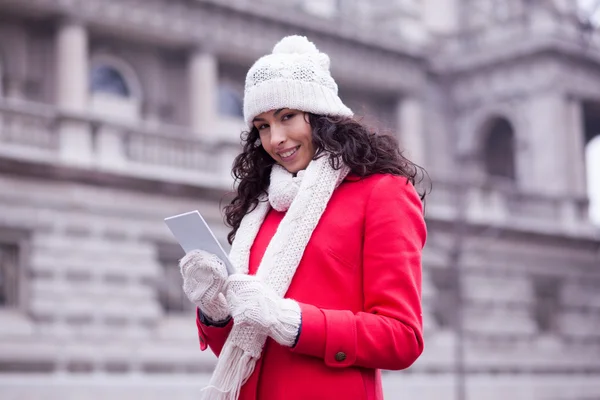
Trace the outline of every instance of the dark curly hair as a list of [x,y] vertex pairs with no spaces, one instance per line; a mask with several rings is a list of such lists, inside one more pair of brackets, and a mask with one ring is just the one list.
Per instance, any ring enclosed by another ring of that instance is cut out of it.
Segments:
[[[404,157],[394,136],[386,134],[380,134],[371,130],[356,119],[344,117],[329,117],[307,113],[312,130],[312,138],[316,148],[315,159],[323,156],[326,151],[329,155],[332,168],[340,169],[339,158],[350,168],[352,174],[362,178],[379,173],[386,173],[406,177],[414,186],[422,181],[428,175],[424,169]],[[259,197],[269,188],[271,167],[275,162],[261,145],[258,130],[254,127],[248,132],[242,132],[243,151],[234,160],[232,174],[238,184],[237,192],[231,203],[225,207],[225,223],[232,228],[228,235],[228,242],[232,243],[243,217],[257,206]],[[425,200],[426,190],[420,193],[421,200]]]

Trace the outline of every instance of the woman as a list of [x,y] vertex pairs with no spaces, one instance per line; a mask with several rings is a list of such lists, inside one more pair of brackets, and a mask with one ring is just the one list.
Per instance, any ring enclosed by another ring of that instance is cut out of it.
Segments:
[[232,228],[228,238],[232,246],[230,257],[238,272],[228,277],[223,263],[215,256],[201,251],[190,252],[180,261],[185,293],[198,307],[198,327],[202,351],[208,346],[219,358],[205,397],[211,399],[310,400],[327,399],[382,399],[380,369],[401,370],[411,365],[423,351],[421,306],[420,302],[421,254],[426,236],[421,200],[413,186],[418,167],[402,157],[392,137],[372,134],[356,120],[337,95],[337,85],[329,73],[329,58],[304,37],[290,36],[277,43],[272,54],[260,58],[247,73],[243,113],[249,128],[242,153],[236,158],[233,171],[238,181],[237,195],[225,209],[227,222]]

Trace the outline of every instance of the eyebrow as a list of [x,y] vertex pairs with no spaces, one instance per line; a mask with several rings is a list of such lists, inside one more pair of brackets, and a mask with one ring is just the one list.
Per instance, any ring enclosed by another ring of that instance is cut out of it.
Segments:
[[[285,109],[286,108],[280,108],[275,111],[273,115],[274,116],[276,117],[279,113]],[[252,122],[261,121],[265,121],[265,118],[255,117]]]

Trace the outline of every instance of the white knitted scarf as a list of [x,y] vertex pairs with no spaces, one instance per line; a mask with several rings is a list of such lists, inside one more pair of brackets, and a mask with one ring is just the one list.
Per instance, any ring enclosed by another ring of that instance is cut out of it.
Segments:
[[[279,225],[265,252],[256,274],[281,297],[285,295],[311,236],[321,217],[333,192],[349,172],[349,168],[344,165],[337,170],[331,167],[328,153],[310,163],[306,170],[294,177],[282,167],[276,164],[272,167],[268,201],[263,197],[255,209],[244,217],[236,234],[230,254],[230,258],[238,273],[248,274],[250,249],[271,206],[279,211],[288,211]],[[262,352],[267,336],[251,327],[234,325],[221,353],[206,392],[205,399],[218,400],[237,400],[242,386],[251,375]]]

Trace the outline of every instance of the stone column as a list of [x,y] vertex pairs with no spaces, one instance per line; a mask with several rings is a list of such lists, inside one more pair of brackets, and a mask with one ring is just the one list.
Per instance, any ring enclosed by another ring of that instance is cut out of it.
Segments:
[[573,15],[577,14],[579,10],[579,6],[577,1],[567,0],[555,0],[554,4],[558,9],[564,13],[567,13]]
[[555,32],[560,27],[561,19],[556,16],[551,7],[549,7],[543,2],[532,2],[530,7],[527,11],[530,27],[536,34],[549,34]]
[[457,0],[447,0],[443,1],[433,0],[424,0],[421,5],[422,9],[423,19],[427,29],[434,33],[449,34],[455,33],[460,27],[460,7],[465,7]]
[[108,170],[120,172],[126,168],[126,158],[124,140],[126,133],[116,127],[108,124],[100,127],[96,133],[96,153],[95,157],[97,165],[102,168]]
[[89,72],[88,59],[88,37],[86,28],[82,24],[72,21],[62,21],[57,31],[56,42],[56,58],[57,62],[56,69],[56,97],[57,107],[61,115],[59,128],[61,148],[61,158],[65,163],[81,165],[90,164],[93,160],[93,145],[90,124],[83,119],[88,107],[88,76]]
[[571,98],[567,98],[567,114],[566,133],[570,140],[568,140],[569,148],[567,149],[570,159],[569,163],[571,170],[571,178],[570,176],[571,189],[576,196],[581,197],[585,197],[587,193],[585,157],[585,132],[583,107],[582,103],[579,99]]
[[424,112],[423,103],[421,99],[415,96],[408,96],[399,100],[396,111],[397,122],[397,126],[399,133],[400,146],[404,151],[409,160],[421,166],[425,166],[425,156],[426,148],[424,122]]
[[79,112],[86,110],[88,105],[88,77],[89,73],[88,58],[88,38],[86,28],[81,24],[69,21],[65,21],[60,25],[57,35],[57,102],[60,109]]
[[216,105],[218,85],[218,61],[213,53],[196,49],[190,54],[189,63],[189,104],[190,122],[191,128],[196,134],[205,136],[217,134],[216,130],[217,126],[217,109]]
[[566,146],[564,150],[566,153],[565,177],[567,188],[567,193],[565,193],[565,199],[562,204],[562,216],[565,223],[572,231],[576,231],[580,229],[583,223],[587,221],[587,217],[589,210],[586,202],[580,202],[579,200],[588,198],[587,175],[585,145],[585,130],[583,105],[581,100],[570,97],[566,99],[565,109],[565,128],[564,132]]
[[0,61],[0,77],[3,77],[4,82],[0,83],[0,92],[3,92],[5,97],[12,100],[26,100],[25,88],[29,73],[28,46],[27,32],[22,26],[14,25],[9,25],[3,28],[2,34],[11,39],[5,44],[7,45],[4,56]]
[[144,93],[138,100],[136,97],[135,101],[141,101],[142,113],[145,124],[151,127],[157,127],[161,125],[160,105],[164,98],[166,87],[169,83],[161,73],[160,59],[153,54],[145,54],[140,61],[143,63],[144,67],[140,74],[140,80],[143,81]]
[[523,187],[531,191],[549,195],[572,196],[571,184],[572,176],[570,164],[573,160],[569,150],[573,139],[568,122],[567,101],[562,93],[549,91],[535,94],[531,99],[527,111],[529,143],[527,144],[528,164],[529,169],[528,173],[522,175],[523,179]]

